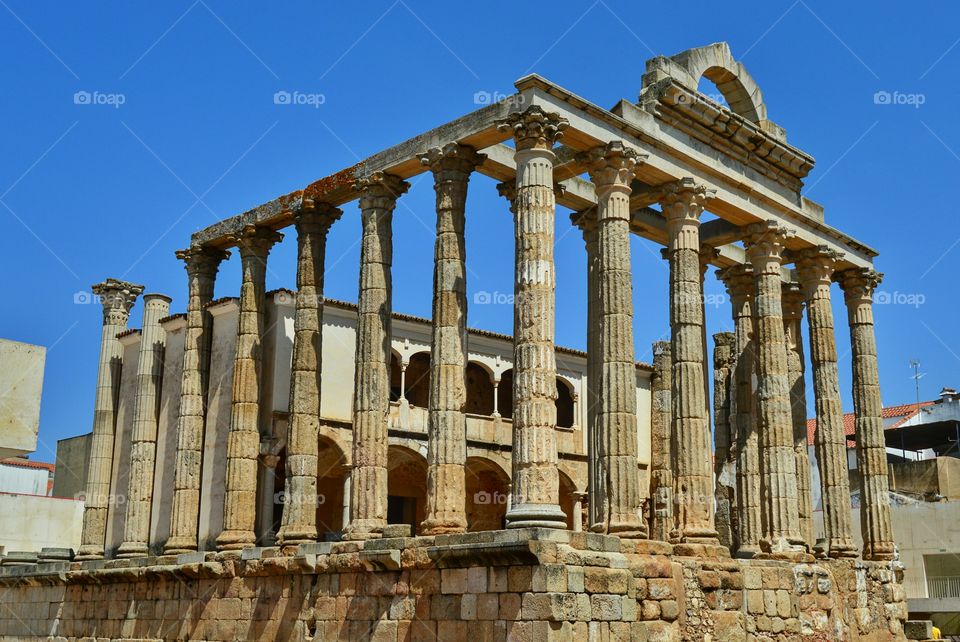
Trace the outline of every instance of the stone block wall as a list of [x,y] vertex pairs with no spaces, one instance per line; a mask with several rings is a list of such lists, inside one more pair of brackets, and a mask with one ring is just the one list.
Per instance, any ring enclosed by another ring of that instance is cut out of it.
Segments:
[[906,608],[896,565],[847,561],[824,561],[806,564],[769,560],[711,560],[672,556],[669,545],[657,542],[626,542],[615,537],[561,531],[517,530],[456,535],[305,545],[287,552],[268,547],[230,554],[212,553],[101,562],[51,564],[0,568],[0,640],[219,640],[256,640],[413,642],[421,640],[625,642],[691,640],[901,640]]

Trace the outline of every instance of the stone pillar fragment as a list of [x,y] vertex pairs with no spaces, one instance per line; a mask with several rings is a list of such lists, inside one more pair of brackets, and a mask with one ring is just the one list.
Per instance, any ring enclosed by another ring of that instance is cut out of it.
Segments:
[[634,356],[632,272],[630,250],[630,202],[631,184],[639,159],[636,151],[618,142],[612,142],[581,155],[580,160],[586,164],[597,194],[599,328],[591,328],[591,333],[599,330],[600,378],[600,403],[597,421],[601,464],[605,477],[607,509],[602,518],[604,532],[630,538],[647,538],[648,532],[642,516],[637,458],[638,452],[636,406],[636,368]]
[[828,555],[834,558],[856,557],[857,551],[852,536],[850,491],[845,430],[843,424],[843,412],[840,394],[833,312],[831,301],[831,280],[839,254],[824,247],[804,249],[796,257],[796,266],[806,300],[808,315],[810,353],[814,386],[816,425],[814,444],[820,477],[824,524]]
[[703,338],[704,313],[700,266],[699,218],[711,192],[690,178],[665,185],[660,205],[667,220],[668,240],[667,250],[670,266],[670,310],[672,358],[672,449],[675,454],[675,488],[676,528],[671,538],[681,546],[682,554],[701,554],[704,545],[713,547],[712,552],[722,553],[715,525],[711,441],[704,378],[705,348]]
[[176,432],[177,438],[174,478],[174,490],[170,519],[170,536],[164,546],[164,554],[178,554],[198,550],[198,539],[201,473],[211,342],[212,318],[205,308],[213,299],[215,280],[220,262],[230,256],[228,251],[198,247],[177,251],[176,257],[184,261],[188,279],[188,296],[179,410]]
[[344,539],[358,540],[380,538],[387,521],[387,441],[390,385],[392,290],[391,270],[392,260],[392,217],[397,198],[407,191],[409,184],[392,175],[377,172],[356,181],[362,224],[353,419],[353,444],[350,509],[351,520],[344,533]]
[[554,237],[555,200],[553,170],[556,157],[551,148],[567,125],[566,120],[533,105],[525,111],[512,113],[499,127],[513,133],[516,149],[516,196],[514,200],[516,245],[514,325],[514,381],[512,473],[513,502],[506,516],[508,528],[535,527],[565,528],[566,517],[559,505],[559,479],[556,430],[556,367],[554,349],[555,323],[555,292]]
[[216,539],[218,550],[234,550],[254,546],[257,540],[255,531],[257,498],[258,460],[260,449],[259,421],[261,397],[261,383],[260,378],[262,354],[261,344],[265,321],[264,298],[267,255],[274,244],[282,239],[282,234],[267,228],[248,225],[236,239],[242,263],[242,279],[238,328],[233,377],[230,428],[228,434],[226,478],[224,504],[224,529]]
[[430,386],[428,404],[428,461],[426,517],[420,531],[425,535],[465,532],[467,526],[465,500],[466,424],[465,420],[467,345],[466,252],[464,235],[467,188],[471,173],[486,158],[470,147],[453,143],[440,148],[435,148],[420,156],[421,163],[429,167],[434,174],[437,212],[433,288],[433,311]]
[[734,352],[736,337],[734,333],[725,332],[714,334],[713,370],[714,374],[714,467],[717,503],[716,526],[722,546],[733,549],[735,536],[734,529],[733,508],[735,500],[733,464],[732,458],[732,427],[730,419],[732,381],[735,361]]
[[75,559],[79,561],[100,559],[104,557],[107,516],[110,509],[111,477],[113,462],[115,419],[123,349],[116,335],[126,330],[130,311],[136,299],[143,291],[143,286],[113,279],[92,286],[92,293],[99,298],[102,305],[103,319],[89,469],[85,495],[85,504],[80,547]]
[[654,370],[651,383],[651,456],[650,479],[650,538],[656,540],[667,541],[675,527],[674,520],[674,492],[671,416],[672,363],[670,341],[659,341],[654,344],[653,349],[654,360],[653,365]]
[[771,221],[748,225],[745,247],[754,272],[756,294],[754,314],[757,359],[756,366],[759,422],[760,461],[764,535],[760,543],[764,554],[790,556],[804,552],[805,543],[800,530],[797,476],[788,380],[787,355],[781,300],[781,263],[785,240],[793,233]]
[[727,268],[718,272],[718,278],[723,281],[731,300],[735,330],[733,388],[731,405],[735,410],[731,420],[735,436],[736,498],[737,527],[736,538],[736,556],[743,558],[750,558],[757,554],[762,533],[758,419],[754,380],[756,356],[753,318],[754,290],[753,269],[748,263]]
[[322,365],[322,336],[325,242],[330,227],[343,214],[340,210],[326,203],[307,202],[295,215],[298,246],[297,271],[297,289],[294,318],[294,339],[290,378],[289,417],[285,465],[286,470],[282,522],[277,538],[280,545],[288,546],[315,541],[317,537],[317,464],[319,453],[318,431],[319,427]]
[[879,376],[872,304],[873,292],[882,279],[882,274],[866,267],[835,272],[834,278],[843,289],[848,312],[853,364],[853,389],[857,459],[861,482],[861,529],[864,543],[863,558],[869,560],[892,560],[895,554],[890,511],[888,468],[883,431],[882,404],[879,385]]
[[146,556],[149,552],[150,522],[153,494],[154,467],[155,467],[160,385],[163,371],[166,334],[159,321],[169,315],[170,298],[161,294],[147,294],[143,296],[144,309],[137,367],[137,385],[131,438],[130,463],[124,531],[124,540],[118,548],[117,557],[126,558]]
[[811,469],[809,457],[806,421],[805,361],[801,331],[804,296],[798,283],[782,283],[782,300],[784,329],[787,351],[788,381],[791,408],[798,491],[798,501],[800,521],[800,531],[808,549],[812,549],[815,544],[811,484]]

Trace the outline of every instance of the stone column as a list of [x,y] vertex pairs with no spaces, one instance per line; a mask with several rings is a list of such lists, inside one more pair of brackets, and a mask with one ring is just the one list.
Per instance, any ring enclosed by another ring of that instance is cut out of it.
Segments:
[[760,545],[764,553],[777,556],[792,556],[805,551],[805,544],[800,529],[797,475],[794,451],[793,428],[787,366],[787,349],[784,331],[781,301],[781,259],[785,241],[792,233],[773,221],[749,224],[745,241],[747,256],[754,270],[756,299],[754,312],[757,365],[761,486],[763,498],[764,534]]
[[604,532],[630,538],[646,538],[649,533],[642,517],[637,456],[638,451],[636,405],[636,366],[634,357],[632,272],[630,250],[630,203],[631,183],[639,160],[637,152],[617,141],[580,155],[590,174],[597,195],[599,326],[590,330],[599,331],[600,379],[600,404],[597,420],[601,465],[605,475],[607,506],[602,519]]
[[432,336],[430,384],[428,406],[428,460],[426,517],[420,528],[423,535],[465,532],[467,527],[465,500],[466,427],[464,409],[466,402],[465,370],[467,361],[466,249],[464,235],[467,188],[471,173],[486,158],[471,147],[450,143],[441,148],[434,148],[420,156],[421,163],[429,167],[434,175],[437,213],[433,287]]
[[731,299],[735,329],[734,355],[735,359],[733,404],[735,408],[736,464],[737,557],[750,558],[759,553],[759,544],[762,533],[758,417],[754,383],[756,356],[753,317],[754,293],[754,277],[752,267],[748,264],[729,267],[717,273],[724,283]]
[[795,459],[796,463],[800,525],[800,531],[808,549],[812,549],[815,543],[811,485],[811,470],[807,440],[805,363],[801,329],[804,295],[798,283],[782,283],[782,300],[784,329],[787,351],[788,383],[790,394]]
[[284,502],[281,527],[276,539],[282,547],[315,541],[318,537],[316,520],[317,502],[317,485],[318,437],[322,367],[322,335],[324,268],[326,239],[330,227],[341,216],[342,211],[326,203],[306,203],[295,216],[298,247],[297,270],[297,293],[295,302],[294,339],[290,379],[289,418],[286,450]]
[[734,349],[736,337],[733,332],[714,333],[713,369],[714,373],[714,470],[716,482],[717,511],[716,522],[720,543],[727,548],[734,548],[734,523],[733,514],[735,477],[733,473],[732,450],[732,435],[730,417],[731,401],[730,397],[734,366]]
[[344,533],[344,539],[358,540],[378,538],[387,522],[387,445],[390,383],[392,292],[391,270],[392,258],[392,215],[398,197],[407,191],[409,184],[392,175],[377,172],[357,181],[355,188],[359,194],[362,227],[354,392],[351,494],[351,521]]
[[704,316],[699,254],[699,219],[710,191],[688,178],[664,186],[661,207],[666,218],[669,238],[667,250],[670,267],[670,309],[672,360],[672,450],[675,454],[675,493],[676,527],[670,538],[680,546],[679,554],[703,554],[707,545],[711,553],[723,554],[715,527],[711,441],[704,381],[705,347],[703,341]]
[[351,481],[352,467],[346,466],[345,468],[343,484],[343,504],[341,518],[342,522],[341,527],[341,531],[345,531],[350,521],[350,509],[351,487]]
[[796,266],[805,295],[808,312],[809,340],[814,385],[816,425],[814,444],[820,475],[825,534],[829,556],[835,558],[856,558],[857,550],[852,537],[850,489],[842,403],[840,395],[833,313],[831,301],[831,280],[836,262],[841,256],[825,247],[809,248],[797,254]]
[[260,503],[259,512],[260,516],[260,531],[258,539],[262,546],[272,546],[276,544],[277,534],[274,530],[274,515],[276,488],[276,470],[280,457],[268,450],[261,453],[258,459],[261,468]]
[[551,148],[568,124],[565,120],[535,105],[520,113],[513,113],[500,124],[500,129],[511,131],[515,141],[516,179],[515,218],[516,258],[515,263],[513,433],[512,468],[513,502],[506,516],[508,528],[535,527],[566,528],[566,517],[559,505],[559,485],[556,431],[556,367],[554,350],[555,316],[554,220],[555,202],[553,167],[557,158]]
[[597,217],[591,209],[576,215],[576,223],[581,229],[585,244],[587,263],[587,298],[585,306],[587,311],[587,373],[586,392],[587,414],[588,489],[588,530],[601,532],[604,527],[605,516],[608,512],[604,470],[601,455],[602,450],[599,441],[598,418],[600,406],[600,375],[601,358],[599,346],[599,263]]
[[164,554],[178,554],[197,550],[204,427],[205,423],[212,325],[212,318],[205,308],[213,300],[215,280],[220,262],[230,256],[228,251],[198,247],[178,251],[175,256],[184,261],[188,277],[188,297],[179,411],[177,427],[177,443],[175,459],[174,490],[170,519],[170,536],[164,546]]
[[106,534],[107,515],[110,508],[111,479],[114,447],[115,415],[122,362],[122,347],[116,336],[126,330],[130,311],[136,299],[143,291],[143,286],[113,279],[92,286],[92,293],[99,298],[103,309],[103,322],[101,339],[89,470],[85,494],[85,506],[80,547],[75,558],[77,561],[103,559]]
[[857,459],[861,482],[861,529],[864,543],[863,558],[869,560],[890,560],[895,554],[891,521],[887,463],[876,345],[872,307],[873,292],[882,279],[882,274],[866,267],[835,272],[834,278],[843,289],[848,312],[852,352],[853,389]]
[[652,390],[651,411],[651,453],[650,486],[651,507],[650,522],[650,538],[667,542],[675,526],[673,492],[674,488],[673,471],[671,415],[672,362],[670,341],[658,341],[653,345],[654,369],[651,385]]
[[126,558],[146,556],[149,552],[150,520],[152,503],[160,385],[163,371],[166,335],[159,321],[169,315],[170,298],[161,294],[147,294],[143,297],[144,309],[137,367],[137,383],[131,439],[130,461],[123,543],[118,548],[117,557]]
[[242,265],[242,279],[237,341],[234,363],[230,426],[227,443],[227,460],[224,505],[224,529],[216,539],[218,550],[234,550],[254,546],[256,542],[257,461],[260,448],[259,420],[261,384],[260,377],[262,353],[261,342],[264,329],[264,299],[266,262],[271,246],[283,238],[281,234],[271,229],[248,225],[236,239]]

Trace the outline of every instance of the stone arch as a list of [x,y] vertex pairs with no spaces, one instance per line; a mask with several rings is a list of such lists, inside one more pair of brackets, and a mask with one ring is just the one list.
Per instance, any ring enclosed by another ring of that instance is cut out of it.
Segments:
[[568,475],[561,470],[558,470],[559,484],[559,504],[561,508],[566,516],[567,526],[567,530],[574,530],[574,521],[578,516],[574,515],[576,485]]
[[[430,373],[430,353],[426,351],[420,351],[409,355],[405,378],[404,395],[410,405],[422,408],[427,408],[429,399]],[[391,362],[391,374],[390,391],[391,401],[399,401],[401,394],[401,357],[393,351]]]
[[510,479],[509,474],[496,462],[485,457],[468,457],[465,465],[466,513],[469,532],[504,529]]
[[409,524],[414,534],[419,534],[419,527],[425,516],[426,505],[427,463],[422,454],[408,447],[391,444],[388,448],[388,524]]
[[488,367],[481,363],[474,361],[468,361],[465,371],[466,399],[465,413],[487,416],[492,415],[495,390],[493,380],[493,373]]

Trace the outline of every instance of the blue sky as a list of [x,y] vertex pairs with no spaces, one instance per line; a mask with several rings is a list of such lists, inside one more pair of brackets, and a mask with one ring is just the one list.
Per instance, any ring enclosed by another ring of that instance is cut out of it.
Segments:
[[[542,3],[487,2],[482,5],[394,0],[353,3],[258,3],[194,0],[153,3],[0,0],[0,47],[7,98],[0,105],[5,132],[0,164],[0,220],[4,221],[1,337],[48,346],[38,459],[51,460],[57,439],[91,430],[100,320],[98,306],[75,304],[75,295],[108,276],[128,279],[174,297],[173,312],[185,308],[185,272],[172,252],[187,245],[190,233],[352,164],[360,159],[475,109],[477,92],[509,94],[515,79],[534,71],[604,107],[637,96],[646,59],[725,39],[761,86],[771,119],[786,128],[789,141],[818,159],[803,193],[826,206],[826,221],[878,249],[887,303],[875,306],[884,403],[903,403],[915,399],[909,360],[921,360],[923,398],[960,383],[953,319],[957,311],[954,268],[960,252],[953,186],[960,167],[960,127],[957,123],[960,6],[942,2],[833,2],[643,3],[608,0]],[[394,309],[424,316],[430,315],[434,199],[431,181],[425,174],[403,199],[395,217]],[[512,223],[492,181],[479,175],[470,183],[468,230],[469,295],[512,292]],[[585,283],[583,242],[560,209],[557,218],[557,342],[577,348],[585,345]],[[656,246],[637,238],[633,243],[637,359],[650,360],[650,342],[667,337],[667,271]],[[327,295],[356,300],[359,218],[351,203],[328,239]],[[294,287],[295,242],[292,232],[271,254],[268,288]],[[472,305],[470,326],[510,332],[512,316],[509,305]],[[846,316],[834,289],[843,392],[847,410],[851,407]],[[236,257],[222,268],[216,296],[237,295],[239,274]],[[730,330],[729,304],[707,306],[708,331]],[[307,104],[274,104],[277,91],[300,92]],[[876,104],[876,92],[897,92],[900,104]],[[709,276],[707,295],[722,293]],[[140,326],[139,304],[130,325]]]

